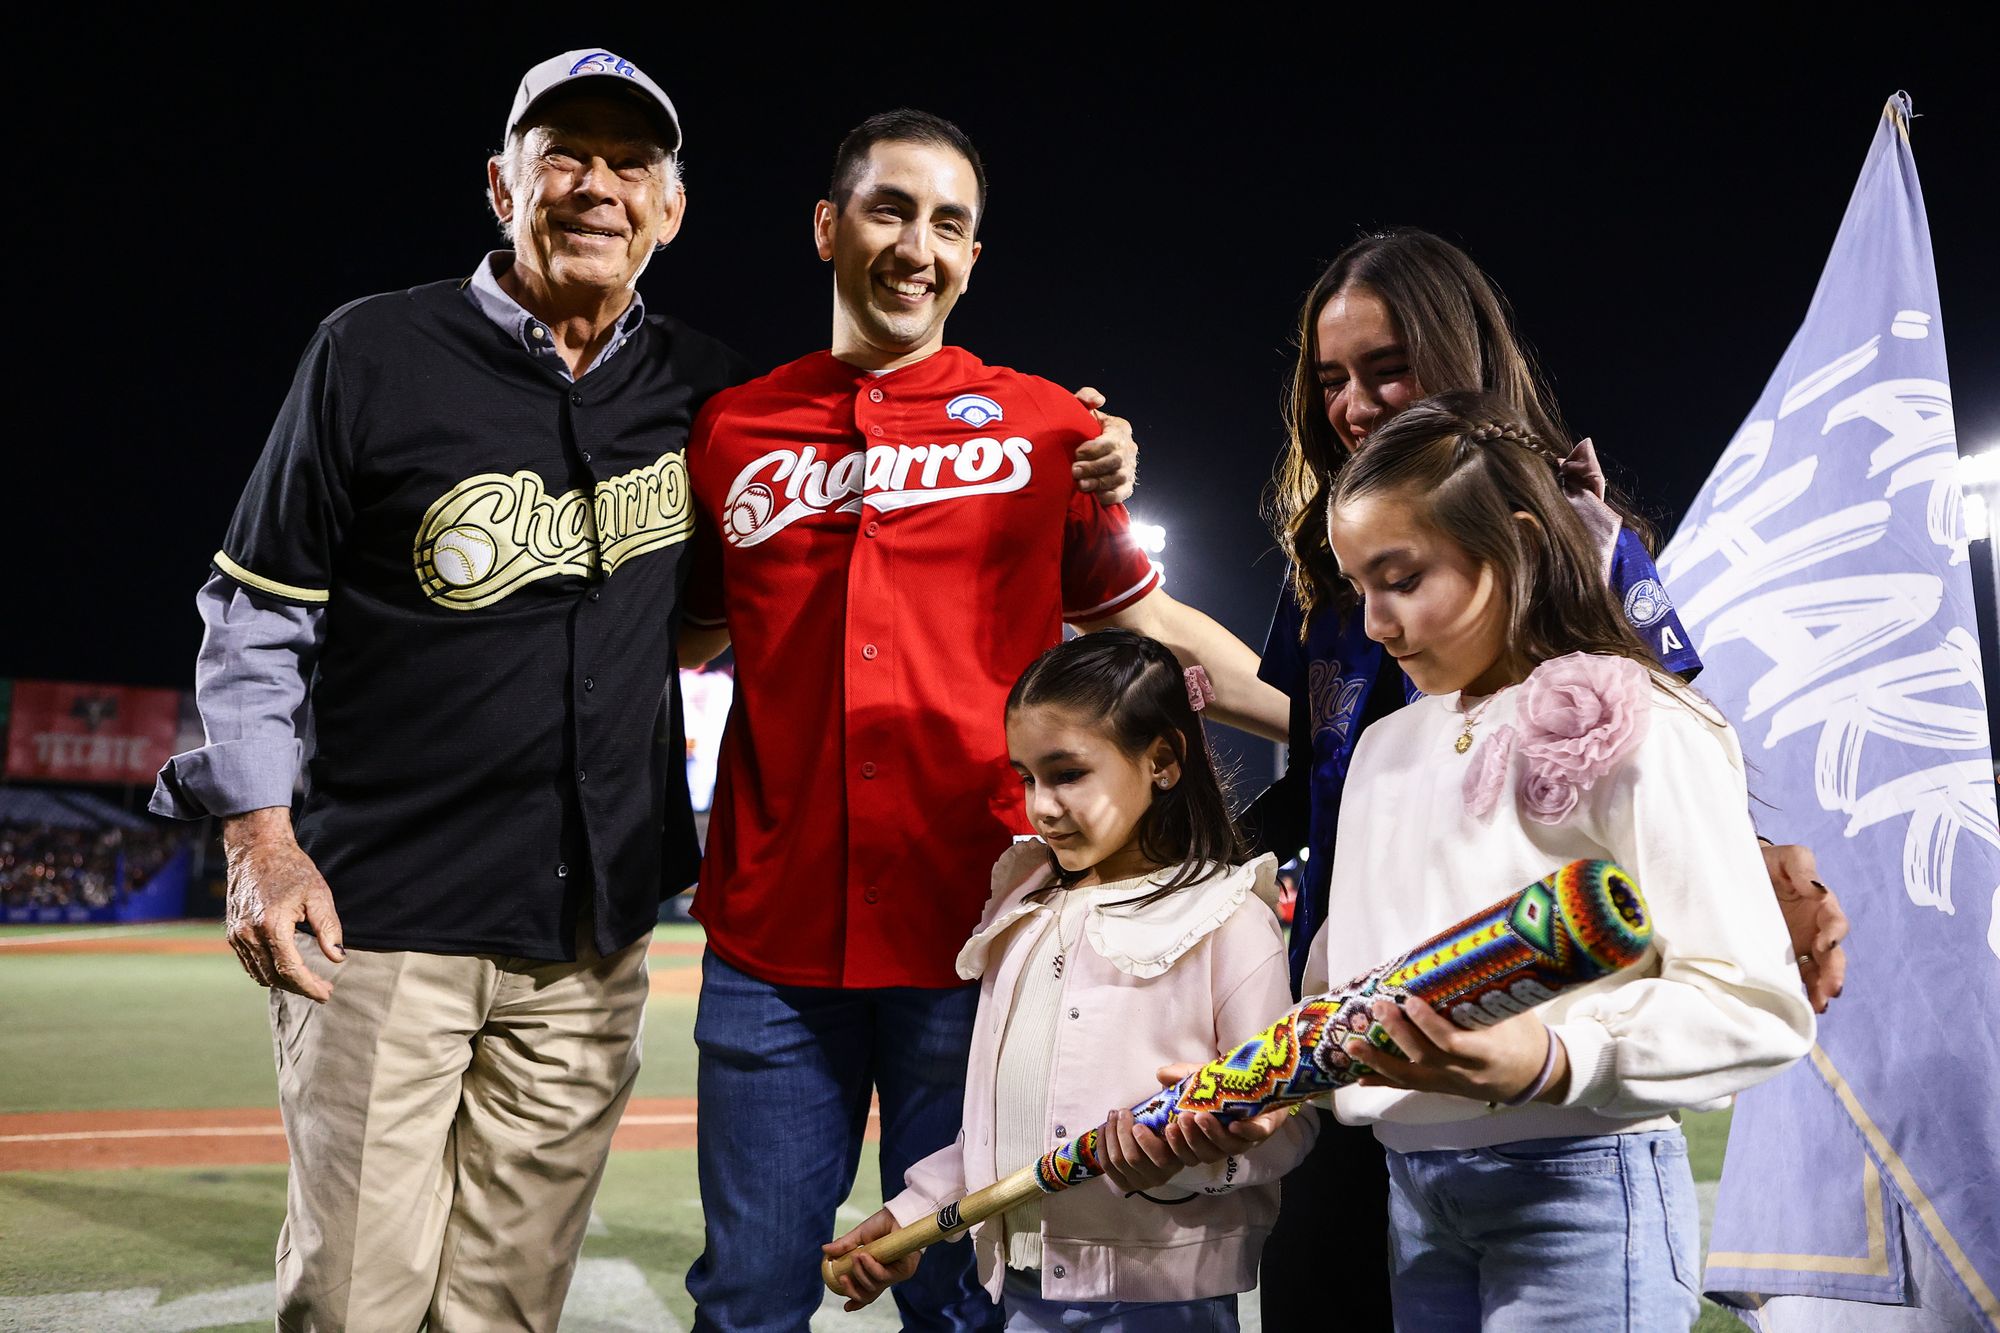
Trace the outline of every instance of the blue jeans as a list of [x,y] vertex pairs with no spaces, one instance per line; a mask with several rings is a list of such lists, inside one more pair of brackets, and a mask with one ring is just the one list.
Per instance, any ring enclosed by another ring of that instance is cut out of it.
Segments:
[[1002,1293],[1006,1333],[1238,1333],[1237,1297],[1229,1295],[1178,1302],[1063,1302],[1042,1298],[1040,1272],[1008,1269]]
[[[821,1244],[850,1228],[835,1217],[856,1179],[872,1090],[880,1096],[880,1176],[885,1199],[900,1191],[906,1168],[955,1140],[960,1127],[967,1056],[978,988],[845,990],[771,985],[739,971],[707,951],[694,1034],[698,1048],[698,1167],[706,1246],[685,1282],[696,1304],[695,1329],[744,1333],[795,1333],[806,1328],[826,1292],[820,1274]],[[977,1283],[970,1244],[932,1246],[913,1279],[892,1288],[906,1330],[998,1330],[998,1311]]]
[[1699,1315],[1699,1216],[1685,1141],[1677,1131],[1519,1141],[1471,1151],[1387,1152],[1390,1180],[1390,1277],[1396,1328],[1414,1333],[1529,1333],[1687,1332]]

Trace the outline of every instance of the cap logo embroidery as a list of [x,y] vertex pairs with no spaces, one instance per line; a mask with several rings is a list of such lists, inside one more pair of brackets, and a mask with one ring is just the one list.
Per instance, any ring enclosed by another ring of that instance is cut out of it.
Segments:
[[965,423],[975,429],[981,429],[989,424],[1003,420],[1003,411],[999,404],[990,398],[974,393],[957,395],[946,404],[945,412],[948,417]]
[[575,63],[569,70],[569,76],[573,77],[582,74],[615,74],[630,78],[636,75],[635,67],[623,59],[610,52],[600,51],[587,55]]

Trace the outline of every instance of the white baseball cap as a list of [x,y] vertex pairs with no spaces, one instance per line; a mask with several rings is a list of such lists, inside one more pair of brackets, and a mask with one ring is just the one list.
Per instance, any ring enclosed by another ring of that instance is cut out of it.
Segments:
[[642,98],[664,136],[664,146],[670,153],[680,150],[681,132],[676,110],[664,91],[647,75],[630,62],[606,50],[584,48],[570,51],[537,64],[523,76],[510,110],[502,140],[503,146],[513,135],[519,124],[542,98],[585,79],[615,78]]

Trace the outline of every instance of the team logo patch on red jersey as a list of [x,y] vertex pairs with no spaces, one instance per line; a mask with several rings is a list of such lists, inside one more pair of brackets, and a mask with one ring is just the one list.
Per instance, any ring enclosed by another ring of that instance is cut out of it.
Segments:
[[983,429],[989,424],[1003,419],[1003,411],[999,404],[986,396],[974,393],[965,393],[955,397],[946,404],[945,411],[948,417],[961,421],[976,429]]
[[725,541],[738,548],[758,545],[802,519],[831,512],[858,512],[865,506],[884,513],[915,506],[1025,490],[1032,477],[1032,442],[1018,435],[1005,438],[977,437],[957,444],[879,445],[832,460],[822,459],[816,446],[768,451],[741,470],[733,482],[721,512]]

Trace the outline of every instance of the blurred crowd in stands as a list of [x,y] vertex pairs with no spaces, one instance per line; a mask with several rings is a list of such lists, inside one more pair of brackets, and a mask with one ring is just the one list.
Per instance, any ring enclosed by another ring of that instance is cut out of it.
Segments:
[[163,833],[146,830],[83,830],[50,826],[0,825],[0,905],[8,908],[80,906],[101,907],[113,903],[122,890],[140,888],[172,856],[177,844]]

